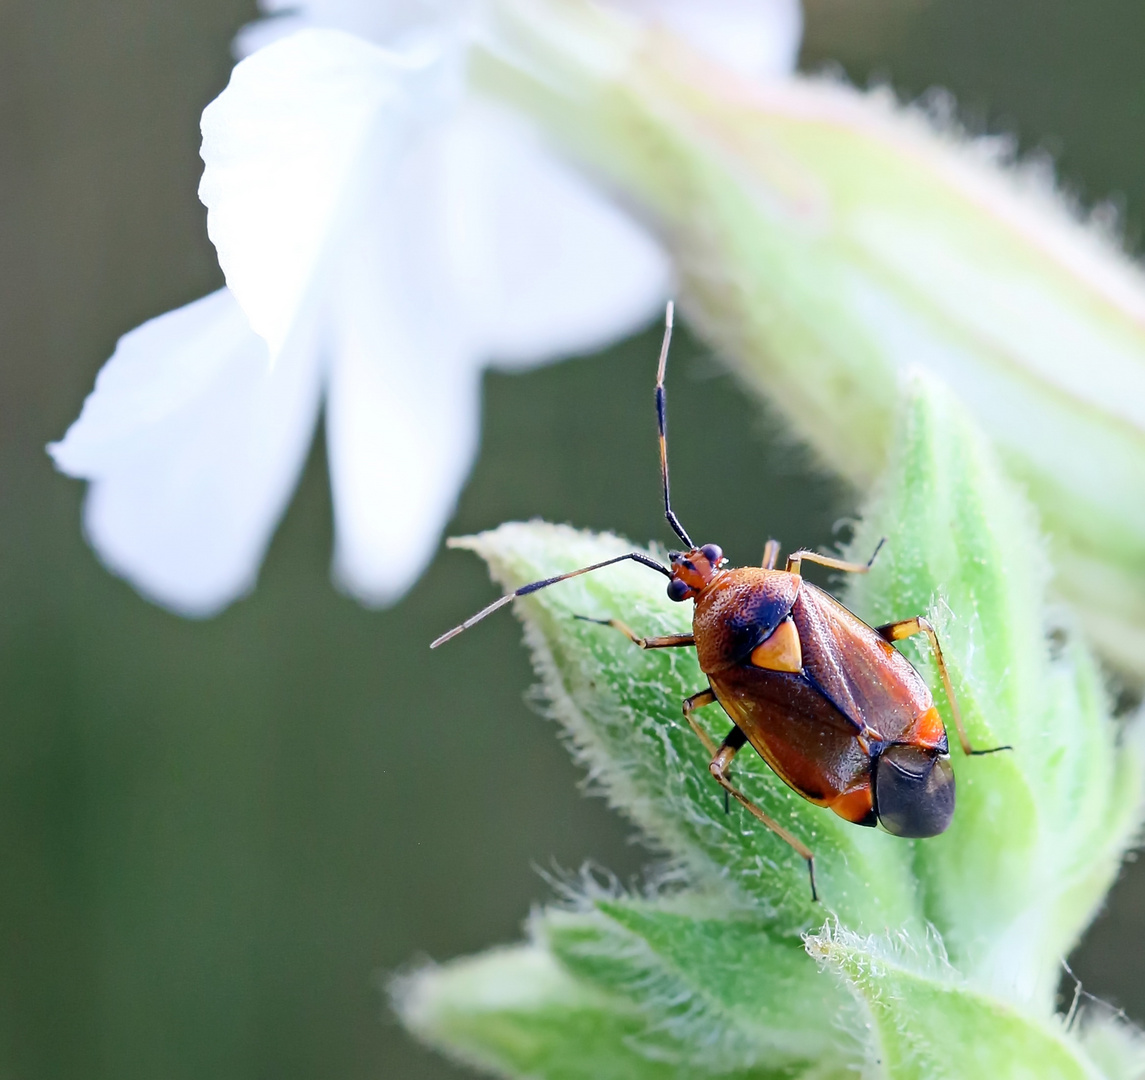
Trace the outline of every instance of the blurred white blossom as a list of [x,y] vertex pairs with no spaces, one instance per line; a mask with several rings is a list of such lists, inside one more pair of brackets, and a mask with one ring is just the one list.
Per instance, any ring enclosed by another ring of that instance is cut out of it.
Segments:
[[[144,324],[121,339],[78,419],[51,452],[60,470],[91,482],[85,507],[85,532],[107,565],[155,601],[186,615],[209,616],[253,587],[265,549],[300,473],[323,403],[335,517],[335,576],[341,585],[368,604],[399,598],[428,564],[475,457],[479,433],[480,378],[483,367],[518,368],[603,346],[647,321],[666,295],[671,271],[660,244],[589,181],[551,155],[527,120],[469,89],[466,66],[472,41],[490,34],[482,3],[316,0],[302,5],[266,0],[267,18],[239,35],[240,61],[225,92],[204,112],[202,197],[227,288]],[[610,0],[640,21],[661,23],[740,74],[781,75],[793,67],[801,27],[797,0],[722,0],[697,7],[683,0]]]

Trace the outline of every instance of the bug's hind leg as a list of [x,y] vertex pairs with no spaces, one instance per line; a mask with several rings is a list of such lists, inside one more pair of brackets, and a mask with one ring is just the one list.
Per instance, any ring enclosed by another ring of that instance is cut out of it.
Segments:
[[876,632],[890,642],[902,640],[922,633],[928,638],[950,707],[962,748],[967,756],[979,756],[1005,750],[1012,750],[1011,746],[1007,745],[986,749],[974,749],[967,736],[958,703],[954,693],[950,676],[937,635],[931,623],[926,619],[920,616],[911,619],[896,621],[876,628]]
[[598,619],[586,616],[576,615],[575,619],[611,627],[621,632],[632,642],[642,649],[670,648],[694,646],[695,642],[693,634],[668,635],[653,637],[640,637],[625,624],[617,619]]
[[[807,864],[813,901],[818,901],[818,897],[815,877],[814,856],[811,850],[792,833],[766,814],[727,779],[727,773],[734,756],[748,741],[739,726],[733,726],[720,747],[714,754],[709,766],[709,771],[726,793],[733,797],[764,825],[792,847]],[[710,743],[705,737],[705,746]]]

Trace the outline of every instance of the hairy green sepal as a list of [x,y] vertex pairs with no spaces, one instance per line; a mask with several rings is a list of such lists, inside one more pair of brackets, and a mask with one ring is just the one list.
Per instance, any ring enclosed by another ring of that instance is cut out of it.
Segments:
[[[1046,560],[1027,504],[998,468],[986,440],[940,383],[916,375],[910,382],[894,441],[897,451],[857,529],[850,555],[866,557],[882,536],[887,541],[870,575],[848,581],[839,595],[870,624],[924,614],[938,627],[972,743],[980,749],[1009,744],[1013,749],[982,757],[962,756],[929,653],[917,638],[902,647],[929,680],[949,726],[958,788],[956,820],[942,837],[913,842],[849,824],[793,794],[749,749],[735,759],[735,782],[815,851],[822,903],[812,903],[803,860],[737,806],[727,813],[702,746],[682,718],[680,702],[706,685],[692,650],[640,651],[614,630],[575,617],[620,618],[644,635],[687,631],[690,608],[667,600],[662,577],[629,562],[535,593],[517,604],[546,700],[598,790],[638,825],[669,867],[671,884],[638,896],[587,888],[532,918],[530,945],[415,973],[402,981],[396,1006],[416,1033],[463,1059],[503,1075],[538,1077],[615,1076],[886,1077],[1123,1077],[1145,1064],[1134,1032],[1093,1018],[1084,1032],[1053,1015],[1061,962],[1099,906],[1140,821],[1143,758],[1137,726],[1114,723],[1093,662],[1061,613],[1046,609]],[[457,543],[482,555],[501,585],[512,587],[632,550],[627,541],[540,523],[514,524]],[[731,722],[714,706],[699,715],[715,742],[723,738]]]

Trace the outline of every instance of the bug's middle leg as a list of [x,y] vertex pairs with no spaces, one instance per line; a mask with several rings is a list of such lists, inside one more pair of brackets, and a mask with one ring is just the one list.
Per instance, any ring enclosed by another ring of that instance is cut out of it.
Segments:
[[818,900],[815,877],[814,858],[812,851],[792,833],[766,814],[753,802],[727,779],[727,772],[735,755],[748,741],[739,726],[733,726],[720,748],[714,755],[709,767],[711,774],[722,787],[764,825],[791,846],[805,861],[808,867],[813,902]]
[[693,731],[703,744],[710,757],[716,754],[716,748],[710,737],[699,725],[692,715],[694,711],[712,704],[717,700],[714,693],[710,688],[696,693],[685,699],[682,705],[682,711],[687,722]]

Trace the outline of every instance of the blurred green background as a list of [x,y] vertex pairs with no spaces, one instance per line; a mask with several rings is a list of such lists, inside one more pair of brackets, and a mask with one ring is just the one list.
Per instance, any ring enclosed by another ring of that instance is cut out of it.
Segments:
[[[232,33],[256,13],[244,0],[0,0],[0,1078],[302,1078],[449,1077],[463,1074],[411,1043],[384,1012],[383,975],[424,956],[442,959],[516,936],[530,903],[548,892],[535,868],[576,867],[589,857],[629,878],[647,859],[622,822],[578,791],[578,776],[551,730],[524,702],[531,678],[514,620],[502,616],[435,655],[427,641],[495,594],[473,557],[447,552],[397,609],[367,613],[329,586],[330,508],[320,439],[253,595],[210,623],[183,622],[149,605],[102,569],[79,535],[80,486],[54,473],[42,445],[63,433],[120,333],[221,284],[196,197],[199,111],[226,82]],[[973,127],[1021,133],[1023,147],[1054,152],[1065,180],[1082,198],[1121,197],[1131,244],[1138,244],[1145,207],[1145,7],[1139,1],[811,0],[804,66],[838,63],[861,85],[876,77],[914,97],[936,83],[953,90]],[[661,539],[650,386],[657,333],[652,331],[604,354],[523,375],[486,377],[483,453],[450,530],[459,533],[530,515]],[[671,372],[674,487],[688,528],[743,561],[755,560],[769,534],[793,544],[826,544],[854,505],[850,494],[820,475],[686,333]],[[1145,1021],[1145,872],[1131,865],[1072,965],[1087,986]]]

